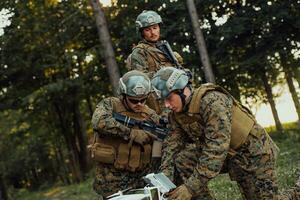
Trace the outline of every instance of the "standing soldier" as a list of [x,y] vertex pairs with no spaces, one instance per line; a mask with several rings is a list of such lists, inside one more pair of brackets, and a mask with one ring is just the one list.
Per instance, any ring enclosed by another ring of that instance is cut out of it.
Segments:
[[[127,59],[126,67],[130,70],[134,69],[147,73],[150,78],[161,68],[165,66],[174,66],[178,68],[182,68],[183,59],[177,52],[173,52],[170,47],[168,43],[160,40],[160,29],[162,22],[161,16],[154,11],[148,10],[144,10],[137,18],[135,24],[136,24],[136,28],[142,39],[138,44],[138,45],[133,48],[132,52]],[[147,102],[148,106],[156,110],[156,112],[160,114],[162,111],[162,105],[159,105],[155,98],[154,94],[151,94]],[[189,70],[186,71],[191,74]]]
[[134,70],[126,73],[120,80],[119,85],[120,98],[109,97],[102,100],[97,106],[92,118],[92,126],[96,133],[95,141],[91,148],[92,158],[97,161],[96,172],[96,177],[93,186],[95,191],[103,197],[103,198],[118,191],[131,187],[136,188],[143,186],[142,177],[148,173],[153,171],[155,167],[151,159],[153,139],[147,132],[136,127],[130,128],[116,121],[112,113],[117,113],[139,120],[146,120],[151,121],[157,124],[159,121],[159,116],[145,105],[146,100],[151,89],[151,82],[147,75],[139,71]]
[[209,191],[207,186],[208,182],[222,172],[228,172],[232,180],[236,180],[242,193],[244,199],[251,200],[296,199],[300,199],[300,185],[299,180],[294,188],[285,192],[285,195],[279,195],[275,172],[275,162],[278,151],[278,148],[266,132],[256,121],[254,117],[247,108],[242,105],[236,100],[222,87],[211,84],[205,84],[194,90],[188,82],[188,78],[184,71],[171,67],[165,67],[158,71],[154,76],[152,80],[153,87],[159,90],[166,106],[173,111],[170,115],[170,122],[174,130],[166,139],[164,144],[161,170],[172,180],[179,175],[181,182],[177,183],[180,186],[169,194],[169,199],[183,200],[196,199],[215,199],[214,195]]

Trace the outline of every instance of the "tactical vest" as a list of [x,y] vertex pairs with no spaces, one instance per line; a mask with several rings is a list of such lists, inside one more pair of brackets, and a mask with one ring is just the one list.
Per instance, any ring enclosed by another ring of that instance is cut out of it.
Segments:
[[[107,164],[113,164],[115,168],[121,170],[125,170],[133,172],[139,170],[141,170],[149,164],[151,160],[152,145],[148,144],[142,146],[134,143],[130,145],[129,141],[128,141],[121,138],[107,136],[103,137],[97,137],[96,142],[93,146],[92,155],[96,161]],[[112,102],[113,112],[119,113],[138,120],[145,120],[149,118],[150,114],[154,111],[145,106],[145,109],[140,113],[136,113],[128,111],[125,107],[122,102],[119,98],[111,97]]]
[[[147,61],[149,67],[149,71],[151,72],[155,72],[159,70],[161,68],[165,66],[174,66],[176,65],[170,62],[170,61],[165,55],[162,51],[157,48],[146,43],[140,42],[138,45],[133,48],[133,52],[136,49],[142,49],[145,54],[145,58]],[[182,63],[182,57],[176,52],[174,52],[174,54],[179,63],[183,64]]]
[[218,91],[223,93],[229,96],[233,99],[232,118],[231,136],[230,145],[230,150],[231,154],[235,150],[239,148],[246,140],[255,122],[255,119],[249,110],[238,102],[231,94],[221,87],[211,84],[205,84],[195,90],[192,98],[190,104],[188,111],[188,115],[184,115],[180,113],[174,113],[175,120],[182,124],[187,124],[191,132],[196,132],[201,130],[205,131],[205,126],[202,122],[200,115],[200,110],[201,100],[204,95],[209,91]]

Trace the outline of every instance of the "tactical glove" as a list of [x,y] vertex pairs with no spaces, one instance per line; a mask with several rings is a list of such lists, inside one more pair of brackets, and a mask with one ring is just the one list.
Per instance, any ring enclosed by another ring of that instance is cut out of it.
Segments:
[[149,143],[151,140],[151,138],[147,132],[143,130],[137,129],[132,129],[130,133],[130,141],[133,141],[141,145],[143,145]]
[[191,200],[192,198],[192,194],[184,184],[178,187],[174,190],[170,192],[169,191],[168,200]]

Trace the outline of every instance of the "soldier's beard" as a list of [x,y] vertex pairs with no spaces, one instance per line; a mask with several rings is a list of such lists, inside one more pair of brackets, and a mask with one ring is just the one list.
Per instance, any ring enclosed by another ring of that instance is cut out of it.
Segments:
[[155,43],[159,41],[160,39],[160,35],[152,35],[151,37],[147,37],[147,40],[144,36],[143,38],[148,42],[151,43]]
[[139,113],[143,111],[144,105],[145,104],[135,104],[137,105],[129,103],[126,98],[124,98],[123,103],[127,109],[136,113]]

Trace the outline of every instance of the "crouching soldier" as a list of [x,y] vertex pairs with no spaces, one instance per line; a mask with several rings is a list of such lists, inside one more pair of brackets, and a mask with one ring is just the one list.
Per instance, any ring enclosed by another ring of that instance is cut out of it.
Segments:
[[143,187],[143,182],[142,177],[148,173],[153,172],[157,165],[159,166],[160,163],[151,162],[151,157],[160,155],[153,155],[153,137],[150,133],[136,127],[130,128],[120,123],[114,118],[113,114],[118,113],[137,120],[147,120],[157,124],[159,123],[159,116],[152,110],[145,105],[146,100],[151,90],[151,83],[149,78],[144,73],[134,70],[125,74],[119,81],[119,98],[115,97],[109,97],[102,100],[97,106],[92,118],[92,125],[96,135],[94,143],[91,148],[92,157],[97,163],[95,180],[93,186],[94,190],[104,198],[120,190]]
[[[209,181],[214,178],[220,173],[225,172],[229,173],[231,179],[236,180],[242,193],[243,199],[252,200],[299,199],[300,193],[300,185],[299,181],[293,188],[280,195],[279,194],[275,170],[275,162],[278,151],[277,147],[268,134],[256,121],[250,111],[233,98],[226,90],[219,86],[211,84],[205,84],[194,90],[188,83],[188,78],[184,71],[171,67],[165,67],[158,71],[154,76],[152,80],[153,87],[159,90],[164,101],[166,107],[171,109],[170,122],[174,130],[164,141],[163,154],[161,169],[168,177],[177,182],[178,187],[170,193],[168,200],[215,199],[214,195],[209,190],[207,186]],[[177,176],[181,178],[181,182],[173,178]]]

